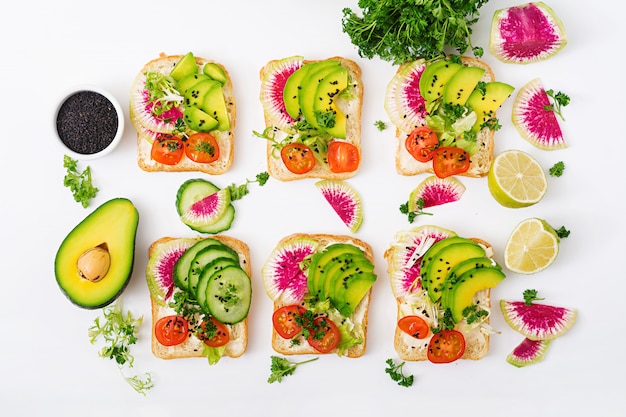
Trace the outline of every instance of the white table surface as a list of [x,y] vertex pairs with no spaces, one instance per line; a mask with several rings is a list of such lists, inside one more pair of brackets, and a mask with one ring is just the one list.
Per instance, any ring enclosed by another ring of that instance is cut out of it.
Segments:
[[[548,1],[566,25],[570,43],[558,55],[546,61],[525,66],[501,64],[487,50],[492,12],[521,2],[493,0],[483,7],[472,40],[486,50],[484,57],[500,80],[518,87],[539,76],[546,86],[571,95],[562,127],[570,148],[545,152],[531,146],[518,135],[510,122],[511,98],[498,113],[504,128],[497,133],[496,152],[512,148],[528,151],[547,169],[560,159],[566,163],[565,175],[549,179],[549,192],[540,204],[520,210],[502,208],[489,195],[486,179],[460,179],[468,188],[460,202],[430,209],[434,216],[422,216],[411,226],[397,208],[423,177],[402,177],[394,172],[393,129],[378,132],[373,122],[388,119],[383,107],[385,87],[397,68],[385,61],[361,59],[341,28],[341,8],[356,5],[357,1],[113,1],[96,3],[62,0],[51,2],[14,2],[0,25],[3,87],[0,108],[4,117],[0,218],[0,260],[3,289],[0,371],[0,402],[7,415],[119,415],[170,416],[189,411],[213,415],[323,415],[330,409],[333,415],[465,415],[469,416],[588,415],[618,416],[625,412],[623,293],[626,289],[623,267],[626,206],[624,202],[624,78],[620,56],[624,39],[624,4],[602,0],[580,6],[564,0]],[[142,66],[160,53],[181,54],[190,51],[222,62],[232,74],[238,109],[235,162],[229,173],[211,179],[220,186],[241,182],[265,170],[264,142],[251,133],[263,128],[258,72],[267,60],[299,54],[314,60],[342,54],[361,65],[366,90],[362,121],[363,162],[359,173],[349,181],[362,195],[366,219],[357,236],[373,246],[378,276],[371,305],[367,352],[360,360],[326,356],[302,368],[279,384],[267,384],[270,368],[271,303],[260,280],[260,268],[274,245],[283,236],[296,232],[349,233],[309,180],[285,183],[272,180],[263,188],[252,186],[250,195],[236,202],[237,216],[228,234],[248,242],[251,249],[254,292],[250,314],[250,338],[247,352],[240,359],[225,359],[211,368],[204,359],[162,361],[151,355],[149,301],[144,274],[149,244],[161,236],[194,236],[177,218],[173,200],[179,184],[198,173],[145,173],[136,164],[135,133],[128,119],[128,95],[131,81]],[[554,265],[533,276],[509,275],[493,293],[494,311],[491,325],[501,333],[493,335],[489,355],[481,361],[458,361],[453,364],[407,363],[404,371],[416,377],[412,388],[398,387],[384,372],[386,358],[397,358],[392,342],[396,311],[383,254],[396,232],[420,224],[434,224],[492,242],[499,261],[510,231],[520,220],[535,216],[571,230]],[[133,350],[136,372],[151,372],[155,386],[144,398],[125,384],[114,363],[98,357],[96,346],[90,344],[86,332],[99,312],[74,307],[62,294],[54,280],[53,261],[60,242],[71,229],[100,203],[115,197],[128,197],[140,212],[133,277],[122,297],[124,308],[145,319]],[[89,162],[99,192],[88,209],[83,209],[63,186],[63,152],[54,145],[53,112],[59,96],[70,87],[88,82],[110,90],[120,101],[127,115],[123,143],[110,156]],[[505,362],[506,356],[523,338],[505,324],[496,304],[501,298],[518,299],[525,288],[537,288],[548,303],[577,308],[580,315],[572,330],[554,342],[542,363],[519,370]]]

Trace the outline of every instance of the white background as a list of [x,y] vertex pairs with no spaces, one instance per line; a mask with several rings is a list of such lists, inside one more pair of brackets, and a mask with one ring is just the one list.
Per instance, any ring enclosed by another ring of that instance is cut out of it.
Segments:
[[[562,241],[559,257],[549,269],[530,277],[511,274],[493,293],[493,326],[501,333],[493,336],[489,355],[479,362],[459,361],[449,365],[409,362],[404,370],[416,377],[411,388],[398,387],[384,372],[386,358],[397,359],[392,340],[396,314],[383,255],[395,232],[412,227],[398,209],[423,177],[401,177],[395,173],[393,129],[378,132],[373,122],[387,119],[383,106],[384,89],[397,68],[388,62],[361,59],[341,28],[341,8],[356,5],[356,1],[159,1],[92,2],[61,0],[52,2],[13,2],[0,27],[2,49],[0,113],[5,117],[2,138],[0,230],[0,262],[3,293],[0,368],[0,403],[8,415],[133,415],[168,416],[190,411],[211,415],[397,415],[466,415],[470,416],[565,415],[625,415],[623,294],[626,287],[622,263],[624,255],[624,81],[620,64],[624,41],[623,4],[601,0],[581,5],[563,0],[548,1],[565,24],[570,43],[558,55],[544,62],[524,66],[499,63],[488,51],[489,28],[494,10],[522,2],[493,0],[482,8],[479,22],[474,27],[473,44],[485,47],[485,59],[492,67],[498,79],[518,87],[539,76],[546,87],[571,95],[562,127],[570,148],[556,151],[540,151],[521,139],[510,122],[512,98],[498,112],[504,128],[496,135],[496,152],[514,148],[528,151],[547,169],[561,159],[567,167],[562,178],[549,178],[549,194],[535,207],[517,210],[500,207],[488,193],[486,179],[460,179],[468,188],[460,202],[430,209],[434,216],[420,216],[414,225],[430,223],[455,230],[460,235],[481,237],[494,245],[498,262],[510,232],[520,220],[537,215],[557,227],[565,225],[572,234]],[[362,69],[365,88],[362,123],[363,162],[359,173],[349,181],[362,195],[366,219],[356,236],[373,245],[378,276],[371,305],[367,352],[360,360],[326,356],[305,366],[279,384],[267,384],[270,368],[271,303],[260,280],[260,268],[276,242],[284,236],[296,232],[349,233],[309,180],[286,183],[270,180],[263,189],[251,185],[251,194],[236,203],[237,216],[228,234],[246,241],[251,248],[254,290],[248,350],[241,359],[225,359],[211,368],[204,359],[161,361],[151,355],[149,301],[144,274],[149,243],[163,236],[194,236],[177,218],[174,206],[176,190],[184,180],[202,175],[191,173],[145,173],[136,165],[135,134],[127,116],[130,82],[142,66],[160,53],[181,54],[189,51],[221,62],[231,71],[238,107],[235,162],[228,174],[210,179],[220,186],[242,182],[265,170],[265,143],[251,134],[263,127],[258,72],[267,60],[298,54],[314,60],[340,55],[356,60]],[[58,246],[67,233],[98,205],[117,196],[131,199],[140,212],[133,277],[121,300],[134,315],[145,316],[134,351],[136,372],[151,372],[156,387],[144,397],[134,392],[123,380],[112,361],[98,357],[98,346],[90,345],[86,331],[101,312],[80,309],[65,299],[54,280],[53,263]],[[63,152],[55,146],[52,119],[57,100],[69,87],[89,82],[111,91],[126,111],[126,128],[122,144],[110,156],[89,162],[99,194],[88,209],[83,209],[63,186]],[[505,362],[506,355],[523,339],[504,323],[496,303],[502,298],[519,299],[525,288],[536,288],[548,303],[576,308],[580,312],[574,328],[553,343],[543,362],[520,370]]]

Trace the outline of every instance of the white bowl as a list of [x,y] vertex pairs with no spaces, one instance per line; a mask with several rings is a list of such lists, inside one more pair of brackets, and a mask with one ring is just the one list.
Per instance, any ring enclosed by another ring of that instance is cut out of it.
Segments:
[[[74,159],[87,160],[98,158],[106,155],[112,152],[122,139],[124,128],[124,117],[122,109],[117,99],[104,89],[91,85],[79,85],[72,89],[62,96],[54,113],[53,124],[56,139],[64,153]],[[117,118],[117,126],[115,126],[115,118]]]

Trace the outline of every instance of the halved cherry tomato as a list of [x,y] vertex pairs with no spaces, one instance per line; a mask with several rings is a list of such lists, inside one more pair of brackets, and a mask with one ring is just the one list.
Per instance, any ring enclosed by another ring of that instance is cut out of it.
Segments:
[[188,322],[184,317],[173,315],[169,316],[163,317],[156,322],[154,330],[155,336],[159,343],[165,346],[174,346],[182,343],[187,339],[188,333]]
[[470,157],[468,153],[462,149],[457,147],[438,147],[433,153],[433,172],[440,178],[448,177],[449,176],[466,172],[469,168],[470,164]]
[[182,139],[180,137],[168,134],[159,134],[153,142],[151,150],[151,158],[157,162],[167,165],[175,165],[179,163],[184,153],[184,147]]
[[398,327],[403,331],[413,337],[418,339],[422,339],[427,337],[430,331],[429,327],[425,320],[418,316],[413,315],[409,315],[401,318],[398,322]]
[[434,150],[439,146],[439,140],[435,132],[426,126],[422,126],[414,129],[405,140],[405,146],[408,152],[417,160],[421,162],[426,162],[432,159]]
[[434,363],[447,363],[452,362],[462,357],[465,351],[465,340],[463,334],[455,330],[443,330],[433,336],[428,344],[427,356],[430,361]]
[[327,157],[329,168],[333,173],[353,172],[359,167],[360,161],[360,156],[358,148],[352,143],[341,141],[333,141],[328,145]]
[[316,350],[321,353],[328,353],[335,349],[339,343],[341,335],[337,326],[328,318],[322,316],[318,316],[313,321],[313,325],[309,328],[310,334],[306,341]]
[[272,320],[274,328],[281,337],[287,339],[291,339],[302,330],[302,326],[298,322],[297,317],[303,315],[306,311],[301,305],[288,305],[279,308],[273,313]]
[[230,340],[230,335],[227,326],[221,323],[212,317],[208,321],[204,321],[200,327],[197,335],[207,346],[214,347],[219,347],[227,344]]
[[193,133],[185,142],[185,153],[188,158],[199,163],[210,163],[216,161],[220,155],[219,146],[215,137],[208,133]]
[[308,146],[301,143],[291,143],[284,146],[281,150],[281,158],[289,171],[296,174],[303,174],[312,170],[316,163],[315,157],[312,150]]

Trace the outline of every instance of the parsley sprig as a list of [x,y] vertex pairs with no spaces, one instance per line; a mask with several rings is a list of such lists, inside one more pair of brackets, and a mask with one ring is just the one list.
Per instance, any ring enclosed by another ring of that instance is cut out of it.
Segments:
[[542,300],[544,300],[544,298],[540,298],[536,295],[538,295],[538,291],[534,289],[528,289],[523,292],[523,296],[525,304],[529,307],[531,305],[533,301]]
[[256,175],[255,180],[246,179],[245,183],[238,185],[234,183],[227,187],[230,193],[230,197],[231,201],[239,200],[249,193],[248,185],[256,182],[260,186],[265,185],[269,178],[269,172],[263,172]]
[[565,165],[563,161],[560,161],[556,163],[549,169],[549,175],[555,177],[561,177],[565,169]]
[[565,120],[562,113],[562,107],[567,106],[570,102],[570,97],[560,91],[555,93],[553,89],[548,89],[550,90],[546,90],[546,93],[552,100],[551,104],[544,106],[544,110],[553,111],[563,120]]
[[315,361],[319,358],[317,357],[305,361],[297,362],[292,362],[285,358],[277,356],[271,356],[271,373],[268,379],[268,383],[278,382],[280,383],[284,377],[294,374],[295,371],[298,366]]
[[64,155],[64,161],[63,165],[67,172],[64,178],[64,186],[69,187],[72,192],[75,201],[80,203],[85,209],[89,204],[90,199],[94,198],[99,190],[93,185],[91,169],[88,165],[81,173],[78,168],[78,161],[73,159],[67,155]]
[[414,380],[414,375],[404,375],[403,371],[403,367],[406,362],[402,362],[396,365],[393,360],[390,358],[386,360],[387,367],[384,371],[390,376],[393,381],[396,381],[399,386],[409,387],[413,384]]
[[423,211],[424,205],[424,198],[419,198],[416,203],[417,210],[411,211],[409,209],[409,205],[408,201],[400,205],[399,209],[402,214],[406,214],[408,218],[409,223],[413,223],[416,217],[420,215],[432,215],[432,213]]
[[419,57],[429,59],[445,55],[446,48],[455,48],[460,55],[471,49],[475,57],[481,57],[484,52],[482,48],[473,46],[471,42],[472,25],[478,21],[479,9],[489,0],[395,0],[391,1],[369,0],[358,0],[361,15],[349,8],[343,8],[342,28],[357,48],[360,56],[370,59],[376,56],[383,60],[398,64],[413,60]]
[[99,352],[99,357],[108,358],[115,361],[127,382],[140,394],[145,395],[146,391],[153,388],[151,375],[146,372],[143,379],[137,375],[133,376],[127,376],[123,373],[125,368],[132,368],[134,364],[134,358],[130,351],[130,346],[137,342],[136,332],[142,322],[143,318],[134,318],[129,310],[125,315],[120,302],[116,303],[103,309],[103,317],[96,317],[93,325],[89,328],[88,333],[89,339],[91,344],[95,344],[98,340],[103,339],[105,344]]

